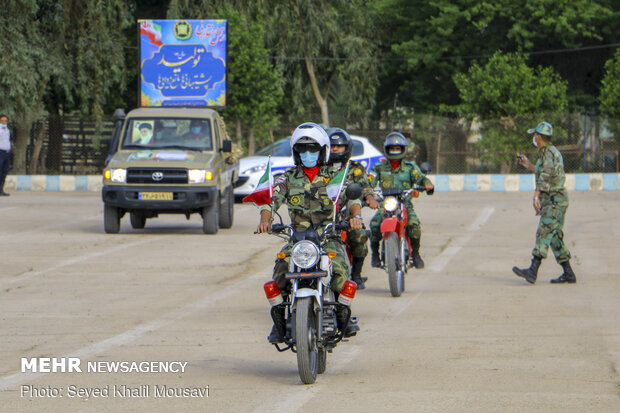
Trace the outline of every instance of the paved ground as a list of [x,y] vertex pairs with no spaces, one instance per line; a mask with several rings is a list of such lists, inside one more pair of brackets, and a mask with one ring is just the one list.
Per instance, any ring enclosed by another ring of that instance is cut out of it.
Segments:
[[[327,371],[310,387],[301,384],[292,352],[278,353],[265,341],[270,325],[267,302],[262,290],[281,242],[273,236],[253,235],[258,215],[253,206],[237,205],[235,226],[214,236],[202,235],[199,217],[167,216],[149,221],[145,230],[132,230],[126,217],[120,234],[103,234],[100,196],[95,193],[14,193],[0,202],[0,412],[82,412],[203,411],[210,412],[323,411],[358,412],[401,411],[438,412],[487,411],[516,412],[620,412],[620,289],[618,241],[620,237],[620,192],[572,193],[565,231],[578,279],[577,285],[549,285],[548,280],[561,274],[553,259],[543,261],[538,284],[531,286],[511,273],[512,265],[527,266],[537,221],[530,206],[530,193],[441,193],[419,199],[417,210],[423,222],[423,252],[427,269],[409,272],[405,295],[391,298],[385,273],[367,267],[368,287],[355,298],[354,311],[360,318],[361,333],[329,354]],[[83,366],[90,361],[187,361],[184,373],[20,373],[21,357],[80,357]],[[154,397],[155,388],[208,388],[208,397]],[[70,397],[70,389],[110,388],[109,397]],[[112,395],[113,386],[133,388],[135,396],[145,395],[140,389],[149,388],[148,398]],[[57,390],[63,397],[40,396]]]

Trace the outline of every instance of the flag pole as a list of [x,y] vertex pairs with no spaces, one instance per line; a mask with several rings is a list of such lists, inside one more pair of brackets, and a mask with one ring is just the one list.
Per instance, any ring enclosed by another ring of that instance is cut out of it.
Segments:
[[350,160],[348,160],[346,165],[342,182],[340,184],[336,198],[334,203],[333,224],[335,225],[336,216],[338,211],[338,207],[340,195],[345,182],[347,177]]

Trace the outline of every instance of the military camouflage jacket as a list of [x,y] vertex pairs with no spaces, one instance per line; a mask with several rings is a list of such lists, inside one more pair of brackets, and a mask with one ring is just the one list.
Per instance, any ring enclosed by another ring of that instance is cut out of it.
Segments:
[[[291,221],[292,226],[297,230],[304,230],[312,226],[320,232],[325,226],[333,220],[334,207],[328,196],[326,188],[331,179],[339,172],[331,166],[322,166],[311,184],[301,167],[296,166],[285,171],[275,182],[272,200],[273,211],[277,211],[282,204],[286,203]],[[260,210],[271,210],[270,205],[262,205]]]
[[424,185],[431,182],[422,172],[414,161],[402,160],[398,168],[394,170],[389,160],[376,163],[370,172],[370,182],[373,187],[378,185],[381,189],[388,188],[410,189],[415,185]]
[[[373,192],[365,167],[357,161],[350,160],[349,163],[349,168],[346,179],[346,184],[351,183],[357,183],[361,186],[362,192],[361,199],[364,200],[366,196],[373,193]],[[346,167],[346,164],[342,164],[340,169],[337,167],[341,165],[333,165],[339,170],[342,168]]]
[[535,172],[536,190],[549,193],[559,191],[564,189],[565,177],[563,162],[563,158],[559,150],[552,145],[546,145],[538,150],[538,159],[535,166]]

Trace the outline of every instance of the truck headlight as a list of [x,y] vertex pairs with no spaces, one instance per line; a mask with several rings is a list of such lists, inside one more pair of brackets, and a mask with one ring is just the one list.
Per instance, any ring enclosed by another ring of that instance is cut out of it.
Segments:
[[313,243],[307,240],[302,240],[294,245],[292,249],[291,258],[294,264],[302,269],[306,269],[311,267],[315,265],[319,258],[319,251],[317,246]]
[[127,173],[126,169],[106,169],[104,172],[104,178],[105,180],[109,180],[116,183],[126,183],[126,179]]
[[387,211],[391,212],[395,210],[398,206],[398,201],[395,197],[389,196],[385,198],[384,203],[384,209]]
[[209,181],[213,179],[213,172],[209,170],[199,169],[188,170],[188,181],[190,184],[203,183]]

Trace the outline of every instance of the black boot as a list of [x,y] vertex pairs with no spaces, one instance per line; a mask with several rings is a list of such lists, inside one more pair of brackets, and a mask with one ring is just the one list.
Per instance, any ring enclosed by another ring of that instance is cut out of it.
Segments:
[[371,266],[376,268],[380,268],[381,266],[381,262],[379,254],[379,246],[380,242],[371,240]]
[[537,277],[537,273],[541,262],[541,258],[537,256],[533,256],[530,267],[522,269],[517,268],[516,266],[512,268],[513,272],[519,276],[525,278],[528,283],[535,284]]
[[562,266],[564,271],[563,272],[558,278],[550,280],[551,283],[576,283],[576,277],[570,265],[570,261],[568,261],[561,263],[561,267]]
[[274,322],[274,324],[268,337],[268,341],[273,344],[282,343],[286,334],[285,308],[281,306],[277,306],[271,308],[271,316]]
[[337,323],[339,330],[344,331],[344,337],[350,337],[355,336],[360,329],[358,325],[351,322],[351,317],[347,320],[347,312],[345,308],[339,305],[337,312]]
[[354,257],[352,264],[351,277],[353,281],[357,284],[357,289],[360,290],[366,289],[365,288],[364,280],[361,277],[361,272],[364,261],[364,257]]
[[420,239],[411,239],[412,243],[412,255],[411,260],[413,264],[413,266],[417,269],[423,269],[425,264],[424,263],[424,262],[419,254],[420,243]]

